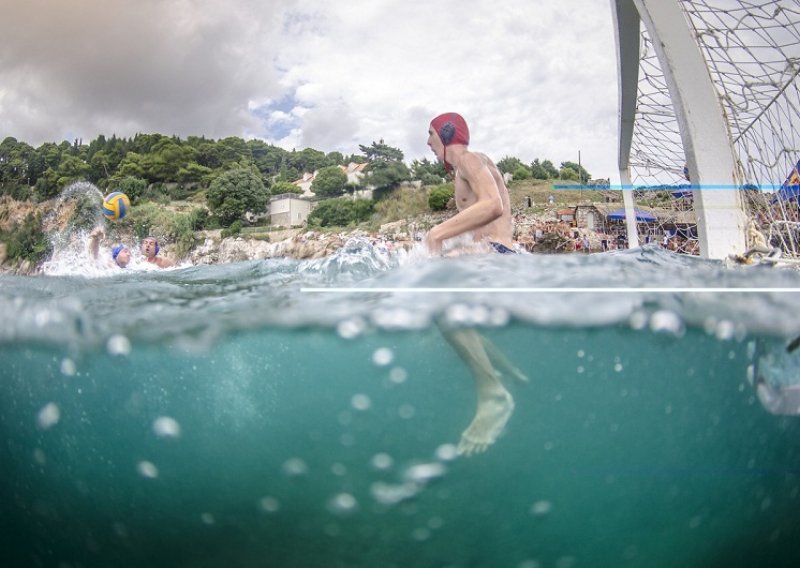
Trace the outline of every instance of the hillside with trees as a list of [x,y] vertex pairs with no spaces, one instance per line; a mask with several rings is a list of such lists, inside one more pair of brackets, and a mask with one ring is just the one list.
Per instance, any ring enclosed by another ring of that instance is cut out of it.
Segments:
[[[193,232],[205,229],[224,229],[227,235],[236,234],[268,209],[269,196],[302,191],[294,182],[306,172],[319,172],[311,187],[317,198],[316,210],[309,219],[310,225],[326,227],[351,226],[361,223],[380,223],[390,210],[402,210],[411,215],[406,206],[380,206],[381,202],[391,198],[405,182],[415,182],[423,187],[423,200],[411,200],[429,212],[443,209],[453,192],[442,165],[424,158],[406,164],[403,152],[381,141],[359,146],[360,154],[346,155],[312,149],[286,150],[260,140],[231,137],[215,140],[199,136],[183,138],[158,134],[138,134],[131,138],[99,136],[87,144],[81,140],[46,143],[36,147],[8,136],[0,144],[0,200],[32,204],[30,215],[13,223],[0,221],[0,242],[6,243],[6,257],[39,262],[47,253],[46,239],[42,236],[41,213],[33,206],[56,198],[73,182],[88,181],[104,192],[122,191],[130,197],[133,207],[131,216],[114,225],[121,230],[127,229],[138,237],[154,232],[179,245],[177,253],[184,253],[194,246]],[[591,175],[577,163],[563,162],[558,170],[549,159],[537,159],[528,164],[515,157],[505,157],[497,162],[500,171],[513,175],[515,180],[543,180],[560,179],[587,182]],[[348,182],[340,167],[351,163],[366,164],[360,187]],[[372,189],[373,200],[357,200],[344,204],[339,197],[365,187]]]

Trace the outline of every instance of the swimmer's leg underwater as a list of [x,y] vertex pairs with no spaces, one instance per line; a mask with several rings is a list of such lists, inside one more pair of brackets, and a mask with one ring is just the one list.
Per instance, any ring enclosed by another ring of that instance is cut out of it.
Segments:
[[477,398],[477,407],[475,416],[467,429],[463,432],[458,447],[458,453],[467,456],[483,452],[496,441],[514,410],[514,402],[512,396],[499,380],[498,372],[493,363],[500,367],[502,373],[522,381],[528,380],[488,339],[483,337],[473,329],[455,329],[439,322],[440,331],[469,368],[475,382]]

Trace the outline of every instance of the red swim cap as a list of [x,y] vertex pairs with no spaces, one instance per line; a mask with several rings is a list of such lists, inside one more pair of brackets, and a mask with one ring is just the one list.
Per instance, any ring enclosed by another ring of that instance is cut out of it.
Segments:
[[432,120],[431,124],[439,136],[445,147],[454,144],[459,144],[468,145],[470,137],[468,127],[463,117],[456,113],[451,112],[441,114]]

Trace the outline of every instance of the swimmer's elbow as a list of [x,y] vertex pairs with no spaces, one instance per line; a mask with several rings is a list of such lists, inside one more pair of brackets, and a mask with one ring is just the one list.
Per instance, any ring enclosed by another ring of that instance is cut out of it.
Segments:
[[502,203],[499,198],[495,200],[492,200],[490,207],[488,211],[488,216],[490,217],[490,221],[494,221],[502,216],[504,211]]

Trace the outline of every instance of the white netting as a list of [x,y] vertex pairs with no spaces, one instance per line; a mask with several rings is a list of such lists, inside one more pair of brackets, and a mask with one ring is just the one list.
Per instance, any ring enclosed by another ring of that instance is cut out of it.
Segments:
[[[749,216],[770,243],[795,256],[800,255],[800,229],[796,191],[779,191],[800,158],[800,89],[797,82],[800,69],[800,2],[793,0],[680,0],[687,19],[706,62],[728,121],[734,152],[739,161],[742,187],[751,189],[743,192]],[[634,192],[637,206],[650,207],[659,220],[646,228],[659,239],[666,233],[676,235],[671,244],[692,253],[697,250],[690,196],[679,191],[679,185],[688,183],[684,176],[685,158],[677,122],[663,74],[649,35],[645,29],[642,36],[637,106],[630,159],[632,182],[635,187],[648,186],[650,190]],[[653,190],[654,185],[664,187],[662,191]]]

